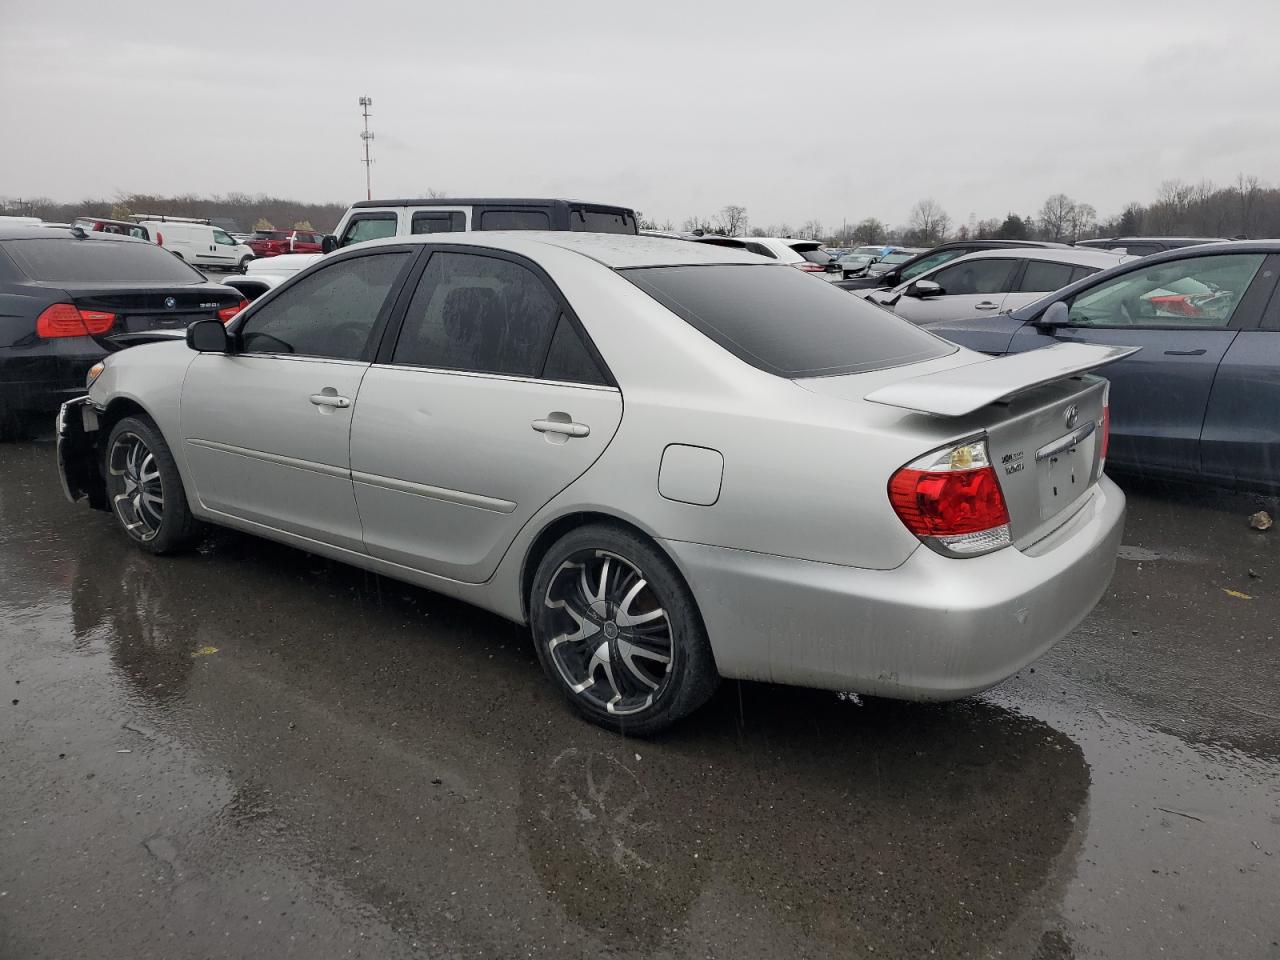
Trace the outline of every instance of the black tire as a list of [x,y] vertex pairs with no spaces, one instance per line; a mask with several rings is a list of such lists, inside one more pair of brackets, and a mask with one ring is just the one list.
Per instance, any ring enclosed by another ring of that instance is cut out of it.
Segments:
[[[171,553],[190,543],[199,533],[201,524],[192,516],[181,478],[170,450],[155,423],[145,416],[129,416],[119,421],[110,432],[103,453],[103,469],[110,509],[125,533],[144,551],[155,554]],[[157,493],[160,499],[158,508],[155,503]]]
[[239,262],[236,269],[236,273],[243,274],[247,273],[247,268],[250,262],[254,258],[250,257],[244,257]]
[[[720,679],[702,620],[690,591],[672,562],[649,540],[624,527],[594,523],[571,531],[554,544],[543,557],[534,576],[529,599],[529,619],[537,656],[546,674],[580,715],[595,724],[627,735],[644,736],[658,733],[703,705],[717,689]],[[664,650],[669,650],[665,664],[660,658]]]

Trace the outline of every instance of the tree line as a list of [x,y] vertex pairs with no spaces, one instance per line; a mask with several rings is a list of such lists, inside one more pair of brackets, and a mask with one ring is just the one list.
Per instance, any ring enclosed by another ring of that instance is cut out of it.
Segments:
[[[1094,206],[1061,193],[1050,195],[1035,213],[1010,211],[1002,218],[979,219],[973,216],[958,225],[937,200],[928,197],[915,203],[905,224],[890,226],[874,216],[831,228],[815,218],[794,224],[785,221],[763,225],[751,225],[744,205],[728,205],[711,217],[695,216],[684,219],[679,229],[736,236],[769,236],[819,240],[837,246],[892,244],[929,247],[948,239],[1029,239],[1069,243],[1090,238],[1141,235],[1240,238],[1280,238],[1280,187],[1271,186],[1252,175],[1240,174],[1230,185],[1219,186],[1206,179],[1191,184],[1180,180],[1163,181],[1151,203],[1132,202],[1113,215],[1100,218]],[[642,228],[675,230],[672,220],[661,224],[642,219]]]
[[[1162,182],[1151,203],[1132,202],[1111,216],[1100,217],[1093,205],[1061,193],[1051,194],[1035,212],[1010,211],[1002,217],[955,222],[939,202],[929,197],[914,204],[906,223],[892,226],[874,217],[834,226],[815,218],[800,222],[751,223],[746,206],[730,203],[711,216],[687,216],[677,228],[673,221],[657,222],[639,215],[642,229],[815,239],[837,246],[890,243],[911,246],[930,246],[947,239],[985,238],[1046,240],[1068,242],[1097,237],[1140,235],[1271,238],[1280,236],[1280,188],[1265,183],[1256,176],[1241,174],[1231,184],[1219,186],[1206,179],[1193,183],[1177,180]],[[88,199],[67,204],[47,198],[23,199],[0,197],[0,215],[34,216],[50,222],[68,222],[79,215],[126,219],[135,212],[211,219],[230,229],[300,228],[331,232],[348,206],[344,202],[308,203],[260,194],[231,193],[207,196],[189,194],[170,197],[145,194],[121,194],[112,199]],[[442,196],[440,191],[428,190],[428,196]]]

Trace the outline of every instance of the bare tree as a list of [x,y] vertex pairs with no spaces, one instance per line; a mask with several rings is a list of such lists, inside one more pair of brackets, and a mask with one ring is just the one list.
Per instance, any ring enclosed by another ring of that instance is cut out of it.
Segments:
[[935,199],[928,198],[918,201],[912,209],[909,223],[910,229],[920,243],[928,245],[935,245],[944,239],[950,227],[950,218],[942,207]]
[[705,233],[714,231],[713,225],[709,219],[698,217],[697,215],[686,218],[683,222],[681,229],[683,232],[690,233],[701,231]]
[[824,232],[822,223],[814,218],[805,222],[799,231],[802,238],[809,239],[822,240]]
[[1092,205],[1085,203],[1074,203],[1069,222],[1072,242],[1077,241],[1096,232],[1097,216],[1096,210]]
[[873,217],[869,217],[862,220],[853,228],[851,240],[855,243],[868,245],[875,244],[882,244],[886,241],[888,232],[884,223]]
[[743,235],[748,227],[747,211],[745,207],[740,205],[726,205],[721,210],[715,221],[716,231],[726,236],[735,237]]
[[1063,193],[1051,195],[1042,205],[1038,218],[1042,231],[1047,239],[1060,242],[1067,237],[1072,227],[1076,204],[1070,197]]
[[1263,191],[1258,177],[1253,175],[1247,176],[1241,173],[1237,176],[1235,189],[1238,196],[1239,206],[1238,226],[1240,234],[1247,237],[1254,236],[1258,203]]

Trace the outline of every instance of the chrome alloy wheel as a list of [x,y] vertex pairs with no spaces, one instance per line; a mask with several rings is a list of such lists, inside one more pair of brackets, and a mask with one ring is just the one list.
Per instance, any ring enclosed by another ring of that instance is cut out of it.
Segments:
[[543,603],[549,608],[548,651],[552,662],[572,692],[613,715],[634,714],[651,706],[665,691],[677,652],[671,623],[655,591],[637,567],[619,555],[601,550],[574,553],[561,564],[549,582]]
[[157,535],[163,521],[164,493],[159,467],[152,452],[137,434],[126,432],[116,438],[109,452],[107,463],[112,485],[112,503],[117,516],[130,534],[142,541],[150,541]]

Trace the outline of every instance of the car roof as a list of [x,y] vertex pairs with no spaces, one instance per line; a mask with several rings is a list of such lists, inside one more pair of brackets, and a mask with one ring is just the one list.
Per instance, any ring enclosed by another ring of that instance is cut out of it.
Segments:
[[975,251],[942,264],[939,268],[945,268],[961,263],[982,259],[1019,259],[1040,260],[1089,266],[1108,267],[1117,264],[1124,255],[1091,248],[1080,248],[1065,247],[1061,248],[997,248]]
[[543,249],[556,248],[580,254],[611,268],[725,264],[769,264],[777,262],[743,250],[707,243],[693,243],[683,240],[634,235],[561,231],[525,231],[488,231],[397,236],[368,241],[345,249],[353,250],[410,243],[487,247],[535,256]]
[[543,206],[551,204],[568,204],[617,210],[626,210],[630,212],[632,208],[621,205],[561,198],[507,198],[484,197],[480,198],[400,198],[359,201],[353,204],[351,208],[365,208],[391,206],[447,206],[470,205],[524,206]]
[[79,239],[88,241],[124,242],[150,244],[146,240],[121,235],[107,234],[96,231],[79,231],[84,233],[83,237],[78,236],[78,228],[18,227],[0,226],[0,241],[19,239],[27,240],[38,239]]
[[1162,242],[1183,243],[1188,242],[1198,244],[1218,242],[1231,242],[1226,238],[1193,237],[1185,236],[1126,236],[1120,237],[1094,238],[1079,242],[1079,244],[1098,244],[1103,243],[1119,245],[1128,242],[1158,243]]

